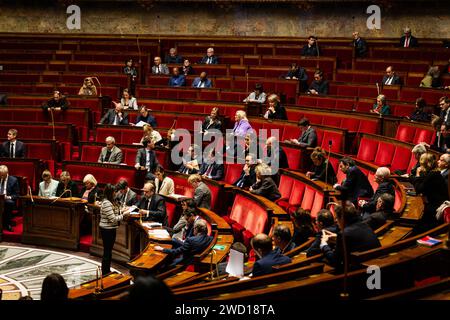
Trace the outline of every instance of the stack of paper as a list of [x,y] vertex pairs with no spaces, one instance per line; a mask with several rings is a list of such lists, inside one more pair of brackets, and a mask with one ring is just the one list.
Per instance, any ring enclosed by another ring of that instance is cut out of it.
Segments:
[[171,237],[166,229],[150,229],[152,230],[148,230],[149,237],[150,236],[156,238],[164,239],[169,238]]

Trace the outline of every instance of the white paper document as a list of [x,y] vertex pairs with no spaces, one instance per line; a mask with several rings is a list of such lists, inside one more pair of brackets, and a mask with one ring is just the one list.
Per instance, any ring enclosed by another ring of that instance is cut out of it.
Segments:
[[241,277],[244,275],[244,254],[240,252],[233,249],[230,249],[228,264],[227,263],[226,271],[230,276]]

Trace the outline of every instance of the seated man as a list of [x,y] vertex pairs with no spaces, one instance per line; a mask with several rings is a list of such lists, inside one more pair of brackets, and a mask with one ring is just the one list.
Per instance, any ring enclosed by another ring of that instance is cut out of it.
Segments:
[[339,160],[339,168],[342,172],[346,174],[346,178],[341,185],[337,183],[333,186],[336,190],[340,191],[344,199],[348,200],[355,204],[356,204],[359,197],[372,197],[373,193],[372,187],[366,175],[357,167],[352,159],[348,157],[344,157]]
[[42,174],[42,178],[43,180],[39,185],[39,191],[38,196],[45,197],[54,197],[56,196],[57,188],[59,183],[58,181],[53,179],[52,176],[51,172],[48,170],[44,170]]
[[255,155],[251,154],[248,154],[245,158],[245,164],[242,171],[240,177],[233,184],[233,185],[241,188],[246,189],[250,188],[256,181],[256,175],[255,171],[256,163]]
[[53,93],[53,97],[47,101],[43,106],[42,104],[42,108],[44,111],[53,110],[58,111],[63,110],[63,111],[68,109],[69,105],[69,104],[65,97],[61,95],[62,94],[58,91],[54,91]]
[[169,51],[169,55],[168,53],[165,57],[165,63],[170,64],[179,64],[183,63],[183,57],[177,54],[177,49],[175,48],[170,48]]
[[185,174],[192,174],[196,173],[200,170],[198,160],[197,149],[199,148],[195,145],[191,145],[188,149],[188,153],[183,156],[183,163],[178,170],[178,172]]
[[370,227],[374,231],[379,228],[385,224],[387,219],[391,218],[393,216],[395,199],[393,195],[388,193],[385,193],[380,195],[377,200],[375,209],[373,213],[364,213],[362,217],[364,223],[367,223]]
[[19,186],[18,180],[15,176],[10,176],[9,173],[8,167],[4,165],[0,165],[0,194],[5,196],[4,208],[3,217],[3,225],[6,230],[12,232],[12,228],[11,224],[12,214],[16,207],[16,201],[19,196],[20,191]]
[[70,173],[67,171],[63,171],[60,175],[60,181],[57,188],[56,195],[58,197],[66,198],[69,197],[79,197],[79,190],[77,184],[73,181],[71,179]]
[[307,92],[310,94],[317,95],[328,95],[329,85],[328,81],[324,80],[323,73],[321,70],[317,70],[314,74],[314,79],[311,83]]
[[404,30],[404,36],[401,37],[400,42],[400,47],[408,48],[409,47],[418,47],[418,43],[417,39],[413,36],[411,34],[411,30],[409,27],[405,27]]
[[192,263],[194,255],[202,252],[208,247],[211,242],[213,238],[210,236],[208,236],[207,225],[206,221],[199,219],[194,223],[193,232],[193,236],[187,237],[182,245],[174,249],[166,249],[159,246],[155,246],[154,249],[171,255],[174,259],[170,266],[172,267],[178,264],[182,264],[186,265]]
[[309,120],[307,118],[303,118],[298,122],[298,126],[301,127],[302,133],[299,139],[291,139],[287,141],[298,145],[299,145],[303,147],[308,147],[315,148],[317,145],[317,134],[315,130],[310,124]]
[[211,209],[211,192],[207,185],[202,181],[202,177],[197,174],[193,174],[189,176],[188,180],[189,184],[191,184],[194,189],[194,201],[197,206],[197,207],[202,208]]
[[[335,211],[340,229],[344,234],[345,242],[346,240],[347,255],[353,252],[360,252],[380,247],[381,245],[376,235],[368,225],[360,220],[359,216],[356,209],[353,204],[346,201],[345,209],[338,205],[335,206]],[[322,234],[320,248],[325,257],[329,263],[340,271],[343,269],[344,256],[342,236],[341,233],[333,233],[326,230],[322,230]],[[330,239],[334,239],[336,244],[334,249],[329,245]]]
[[280,224],[276,226],[275,226],[272,237],[275,247],[277,247],[281,252],[283,254],[292,250],[296,247],[296,245],[293,241],[292,235],[290,230],[288,226],[284,224]]
[[201,72],[200,76],[195,78],[193,82],[192,83],[192,87],[195,88],[210,88],[212,87],[212,83],[210,79],[207,78],[207,73],[205,72]]
[[169,78],[169,82],[168,83],[169,87],[182,87],[186,85],[185,75],[180,74],[178,67],[174,67],[172,76]]
[[157,124],[156,120],[150,113],[151,110],[147,109],[147,107],[146,106],[142,106],[139,110],[139,114],[136,120],[136,124],[138,124],[140,122],[144,122],[149,124],[154,128],[156,128]]
[[271,168],[267,165],[263,163],[257,165],[255,169],[256,177],[256,183],[250,187],[249,191],[254,194],[262,196],[270,200],[270,201],[274,201],[280,198],[281,196],[277,186],[271,177],[272,172]]
[[99,156],[98,161],[99,163],[120,164],[122,163],[123,154],[121,149],[116,146],[114,137],[110,136],[109,136],[105,139],[106,145],[106,147],[103,147]]
[[314,240],[310,247],[306,251],[306,257],[310,257],[321,253],[320,245],[322,236],[322,230],[326,230],[333,233],[337,233],[339,231],[339,227],[336,223],[334,219],[333,214],[327,209],[321,209],[318,213],[316,219],[316,228],[318,231],[315,236]]
[[135,168],[139,170],[143,170],[143,169],[147,170],[146,178],[150,180],[154,180],[155,178],[154,172],[159,165],[159,162],[154,151],[154,144],[151,140],[146,139],[142,140],[143,148],[139,149],[136,156],[136,161]]
[[142,216],[142,220],[147,221],[158,222],[162,224],[163,226],[167,226],[168,222],[166,211],[166,207],[164,198],[158,194],[155,193],[155,186],[150,182],[146,182],[142,190],[143,194],[141,198],[137,203],[136,206],[140,209],[139,212]]
[[450,165],[450,154],[446,154],[448,153],[441,155],[437,163],[438,164],[438,168],[440,171],[445,181],[445,184],[448,185],[448,177]]
[[386,74],[383,78],[382,81],[382,85],[399,85],[401,84],[401,80],[399,76],[395,74],[395,72],[392,66],[388,66],[386,69]]
[[222,180],[224,176],[224,167],[223,163],[217,163],[216,159],[216,155],[214,151],[214,149],[212,149],[208,155],[207,159],[201,164],[199,173],[202,177],[207,178],[214,180]]
[[276,265],[281,265],[286,264],[291,262],[291,258],[284,256],[279,248],[272,249],[272,239],[265,234],[258,234],[253,237],[251,241],[251,245],[257,256],[258,260],[254,264],[252,274],[253,277],[269,274],[273,272],[272,267]]
[[440,131],[436,135],[434,142],[430,147],[432,149],[437,151],[441,153],[449,153],[450,151],[450,124],[442,124],[440,127]]
[[390,172],[389,168],[385,167],[380,167],[376,170],[375,177],[375,182],[379,185],[376,191],[373,195],[369,200],[358,200],[358,204],[363,214],[369,214],[375,212],[378,198],[383,194],[387,193],[393,196],[395,196],[394,184],[390,178]]
[[129,124],[128,117],[128,113],[124,112],[124,108],[122,104],[121,103],[117,103],[113,101],[115,108],[113,109],[108,110],[108,111],[103,117],[100,121],[100,124],[121,125],[127,125]]
[[361,58],[365,57],[365,56],[367,52],[367,44],[365,40],[360,37],[359,32],[355,32],[357,31],[353,32],[353,36],[354,40],[353,39],[353,44],[355,51],[355,57]]
[[264,92],[263,85],[259,83],[256,83],[255,86],[254,91],[249,94],[243,101],[243,102],[247,104],[250,103],[255,103],[264,104],[266,101],[266,93]]
[[318,39],[314,36],[309,36],[307,40],[307,44],[302,48],[301,53],[302,56],[317,56],[319,55],[319,51],[318,46],[316,40]]
[[152,66],[152,74],[155,75],[167,75],[169,74],[169,70],[167,66],[167,65],[161,63],[161,58],[157,56],[154,59],[154,66]]
[[120,179],[115,188],[116,190],[116,200],[120,205],[125,206],[131,206],[136,204],[137,202],[137,196],[135,192],[129,188],[127,179]]
[[23,142],[17,140],[17,130],[15,129],[10,129],[8,132],[7,137],[8,141],[3,142],[3,143],[0,150],[0,157],[13,158],[25,158],[26,154],[26,150],[25,145]]
[[204,64],[218,64],[218,57],[214,55],[214,48],[208,48],[207,51],[206,55],[201,59],[199,63]]

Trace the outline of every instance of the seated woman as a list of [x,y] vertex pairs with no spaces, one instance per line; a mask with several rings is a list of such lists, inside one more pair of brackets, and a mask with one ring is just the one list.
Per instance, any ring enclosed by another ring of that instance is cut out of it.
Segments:
[[328,95],[329,87],[329,82],[325,80],[324,81],[324,76],[322,71],[319,68],[314,74],[314,79],[311,83],[307,92],[310,94],[315,95]]
[[91,77],[88,77],[84,79],[84,82],[82,86],[79,91],[78,95],[96,96],[97,95],[97,91],[96,87],[93,82]]
[[165,175],[165,172],[163,167],[158,165],[155,171],[155,193],[158,194],[162,195],[167,196],[174,194],[174,180],[169,177]]
[[426,102],[424,98],[420,97],[416,99],[415,105],[415,109],[412,114],[408,117],[407,118],[414,121],[421,121],[426,122],[430,121],[430,114],[427,113],[423,110],[426,106]]
[[52,176],[51,172],[48,170],[44,170],[42,174],[42,178],[43,180],[39,185],[39,191],[38,195],[42,197],[55,197],[58,185],[58,181],[53,179]]
[[97,185],[97,181],[93,175],[92,174],[88,174],[83,178],[83,182],[84,186],[81,190],[81,198],[88,201],[88,203],[95,203],[96,200],[99,195],[99,189]]
[[159,132],[153,129],[153,127],[149,124],[145,124],[143,127],[144,134],[140,141],[140,144],[142,144],[144,139],[146,139],[150,141],[155,144],[162,140],[162,138]]
[[281,106],[279,97],[275,94],[271,94],[268,99],[269,105],[268,109],[264,115],[265,120],[266,119],[272,119],[287,120],[287,116],[285,108]]
[[376,104],[373,105],[373,109],[370,110],[371,113],[375,113],[381,115],[389,115],[390,113],[390,106],[388,105],[387,104],[385,95],[379,94],[381,95],[378,95],[376,100]]
[[294,233],[292,239],[296,246],[298,246],[304,243],[311,237],[315,236],[315,230],[310,212],[306,210],[299,207],[292,217],[294,226]]
[[69,197],[79,197],[79,192],[77,184],[73,181],[71,179],[70,173],[67,171],[63,171],[60,176],[60,181],[57,188],[56,195],[56,196],[64,198]]
[[420,87],[431,88],[439,88],[441,87],[441,83],[439,66],[431,66],[428,71],[424,78],[421,80]]
[[122,92],[122,97],[120,102],[124,108],[125,109],[130,109],[137,110],[138,108],[138,106],[136,98],[131,96],[128,89],[126,87]]
[[271,177],[272,172],[270,167],[263,163],[257,165],[255,169],[256,177],[256,183],[251,186],[249,190],[251,193],[259,195],[264,197],[272,201],[278,200],[281,196],[277,186]]
[[202,124],[202,132],[205,133],[210,129],[214,129],[221,130],[222,128],[222,123],[219,118],[219,108],[217,107],[213,107],[209,116],[207,116]]
[[195,73],[193,68],[188,59],[185,59],[183,63],[182,70],[182,72],[185,76],[194,74]]
[[334,185],[337,181],[336,175],[333,167],[326,158],[326,152],[320,147],[316,147],[312,153],[310,157],[313,163],[313,167],[306,174],[307,177],[313,180],[317,180],[325,182]]
[[264,90],[262,84],[256,83],[255,86],[254,91],[250,93],[248,97],[243,100],[244,103],[258,103],[262,104],[265,103],[266,99],[266,93],[264,93]]
[[63,110],[63,111],[68,109],[69,105],[69,104],[65,97],[61,95],[62,94],[58,91],[56,89],[53,93],[53,97],[47,101],[43,106],[42,104],[42,108],[44,111],[53,110],[58,111]]

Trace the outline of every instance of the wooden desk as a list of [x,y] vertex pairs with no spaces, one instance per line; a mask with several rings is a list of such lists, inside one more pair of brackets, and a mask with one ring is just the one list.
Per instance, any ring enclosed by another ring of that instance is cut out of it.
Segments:
[[22,196],[19,198],[22,202],[24,219],[22,241],[23,243],[56,247],[67,249],[77,250],[79,245],[80,233],[80,218],[84,212],[85,208],[85,201],[79,198],[62,198],[55,200],[43,197],[36,197]]
[[137,274],[142,273],[146,274],[151,273],[156,273],[157,268],[162,265],[169,255],[160,251],[154,250],[154,246],[158,245],[164,248],[170,249],[173,246],[169,244],[161,244],[149,243],[147,247],[133,260],[127,263],[127,265],[130,269],[130,274]]
[[[97,280],[93,280],[82,284],[81,283],[80,288],[69,289],[68,299],[78,299],[89,300],[94,299],[98,293],[96,293]],[[112,290],[129,285],[132,278],[131,276],[116,273],[112,273],[102,278],[103,286],[103,291],[99,293],[103,293],[106,291]],[[98,286],[100,286],[100,281],[98,281]]]

